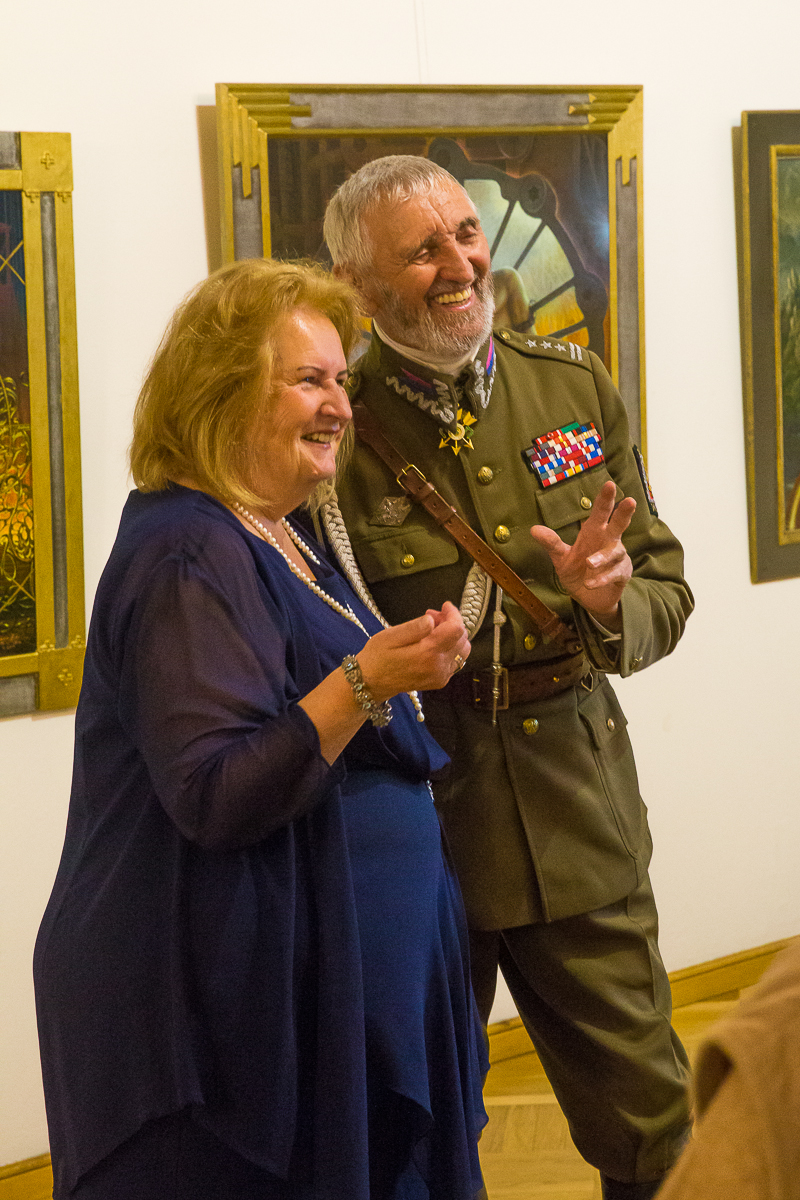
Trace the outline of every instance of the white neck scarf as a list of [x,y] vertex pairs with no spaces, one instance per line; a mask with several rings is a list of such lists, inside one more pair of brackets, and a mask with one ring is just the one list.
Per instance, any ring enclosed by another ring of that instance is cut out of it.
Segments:
[[376,332],[382,341],[402,356],[437,373],[456,376],[467,363],[474,360],[481,346],[476,346],[474,350],[455,359],[447,359],[440,356],[427,354],[423,355],[419,348],[409,347],[395,341],[387,335],[373,318],[373,324]]

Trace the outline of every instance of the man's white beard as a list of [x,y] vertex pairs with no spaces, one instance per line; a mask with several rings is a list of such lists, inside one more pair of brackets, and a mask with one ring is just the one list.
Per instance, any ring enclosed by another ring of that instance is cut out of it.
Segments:
[[380,324],[392,338],[405,345],[419,349],[423,353],[445,357],[455,357],[475,351],[487,340],[492,328],[494,309],[494,289],[491,272],[474,282],[473,287],[479,305],[467,311],[450,312],[444,309],[435,316],[427,306],[419,315],[409,314],[395,292],[380,283],[382,298],[381,310],[377,318]]

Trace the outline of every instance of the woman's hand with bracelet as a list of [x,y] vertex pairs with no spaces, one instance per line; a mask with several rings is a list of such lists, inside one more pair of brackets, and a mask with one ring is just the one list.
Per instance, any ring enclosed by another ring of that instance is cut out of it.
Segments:
[[421,617],[387,629],[373,636],[356,656],[366,686],[375,702],[379,704],[401,692],[435,690],[445,686],[454,673],[462,667],[471,649],[460,611],[451,603],[446,601],[441,610],[429,610]]
[[337,668],[299,702],[317,729],[322,755],[331,764],[366,720],[376,718],[375,724],[381,724],[381,710],[388,719],[388,710],[383,708],[385,702],[401,692],[440,689],[462,667],[470,651],[470,645],[459,610],[447,601],[440,611],[431,610],[417,619],[386,629],[372,636],[358,654],[345,660],[354,659],[358,670]]

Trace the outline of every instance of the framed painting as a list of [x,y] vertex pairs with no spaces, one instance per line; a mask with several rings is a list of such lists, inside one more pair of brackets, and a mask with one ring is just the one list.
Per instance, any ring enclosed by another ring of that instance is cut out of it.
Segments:
[[71,707],[76,704],[81,678],[85,633],[72,210],[71,146],[69,133],[0,132],[0,717]]
[[735,131],[734,148],[736,166],[744,409],[751,577],[754,583],[800,576],[800,111],[742,112],[741,131]]
[[595,350],[608,366],[625,402],[635,443],[646,450],[642,234],[642,92],[640,86],[596,87],[339,86],[223,83],[216,86],[219,217],[222,262],[261,255],[282,258],[309,257],[330,263],[322,232],[325,208],[336,187],[368,160],[395,153],[424,155],[440,163],[463,184],[477,208],[490,244],[498,295],[506,299],[498,321],[535,335],[564,337]]

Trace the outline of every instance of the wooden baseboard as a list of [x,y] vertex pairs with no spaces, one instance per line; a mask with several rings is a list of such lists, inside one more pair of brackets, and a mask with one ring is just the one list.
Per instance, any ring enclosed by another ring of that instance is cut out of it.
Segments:
[[[755,984],[779,951],[795,939],[785,939],[767,945],[738,953],[670,973],[673,1004],[675,1008],[703,1001],[737,997],[740,991]],[[490,1062],[494,1063],[522,1055],[535,1053],[519,1016],[489,1026]]]
[[48,1200],[52,1197],[53,1181],[49,1153],[38,1156],[0,1168],[0,1200]]
[[[702,1001],[736,997],[742,989],[754,985],[776,955],[795,939],[786,939],[670,973],[673,1003],[676,1008]],[[52,1194],[52,1175],[49,1155],[45,1154],[0,1168],[0,1200],[49,1200]],[[495,1062],[535,1052],[519,1017],[515,1017],[489,1026],[490,1061]]]
[[778,953],[797,939],[789,938],[692,967],[670,973],[670,980],[674,1006],[678,1007],[704,1000],[729,998],[731,994],[735,997],[742,990],[755,984]]

